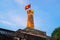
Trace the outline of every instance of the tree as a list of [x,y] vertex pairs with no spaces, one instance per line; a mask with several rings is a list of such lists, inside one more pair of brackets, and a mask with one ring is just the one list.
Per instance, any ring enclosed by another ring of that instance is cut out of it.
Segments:
[[55,39],[53,40],[60,40],[60,27],[56,28],[53,32],[51,36]]

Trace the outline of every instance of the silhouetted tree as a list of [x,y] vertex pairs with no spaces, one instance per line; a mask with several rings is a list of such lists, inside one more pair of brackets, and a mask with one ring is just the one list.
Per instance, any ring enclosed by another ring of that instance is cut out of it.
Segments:
[[55,39],[53,40],[60,40],[60,27],[56,28],[53,32],[51,36]]

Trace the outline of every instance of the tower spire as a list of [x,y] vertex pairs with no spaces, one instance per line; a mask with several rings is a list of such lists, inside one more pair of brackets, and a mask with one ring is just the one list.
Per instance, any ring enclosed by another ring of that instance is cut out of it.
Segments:
[[34,16],[33,18],[34,14],[34,11],[32,10],[28,10],[27,12],[28,16],[27,27],[27,28],[34,29]]

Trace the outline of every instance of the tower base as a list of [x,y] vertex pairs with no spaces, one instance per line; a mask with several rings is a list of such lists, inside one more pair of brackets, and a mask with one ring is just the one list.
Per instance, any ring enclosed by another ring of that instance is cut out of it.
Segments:
[[23,30],[21,30],[21,29],[17,31],[18,33],[18,37],[22,38],[20,39],[29,40],[46,40],[47,39],[46,32],[41,31],[34,29],[27,28]]

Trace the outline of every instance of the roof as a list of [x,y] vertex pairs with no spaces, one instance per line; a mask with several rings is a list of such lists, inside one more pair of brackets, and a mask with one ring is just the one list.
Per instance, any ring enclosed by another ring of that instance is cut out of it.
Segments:
[[5,29],[1,28],[0,29],[0,35],[12,36],[16,36],[15,31]]

